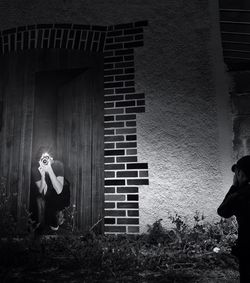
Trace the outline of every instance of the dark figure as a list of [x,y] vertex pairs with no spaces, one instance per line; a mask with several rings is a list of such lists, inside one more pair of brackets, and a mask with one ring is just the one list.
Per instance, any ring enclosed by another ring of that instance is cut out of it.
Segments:
[[68,182],[64,177],[64,168],[63,163],[57,160],[54,160],[52,156],[48,152],[43,152],[40,156],[35,163],[33,163],[31,170],[31,199],[32,197],[31,211],[33,219],[38,227],[37,231],[42,232],[47,225],[54,231],[58,230],[59,226],[63,223],[64,219],[62,210],[69,205],[69,186]]
[[233,181],[233,184],[226,195],[223,201],[219,207],[217,211],[221,217],[228,218],[235,215],[238,223],[238,238],[237,243],[233,250],[234,254],[238,257],[239,261],[240,283],[250,283],[250,155],[242,157],[237,163],[232,166],[232,171],[235,173]]

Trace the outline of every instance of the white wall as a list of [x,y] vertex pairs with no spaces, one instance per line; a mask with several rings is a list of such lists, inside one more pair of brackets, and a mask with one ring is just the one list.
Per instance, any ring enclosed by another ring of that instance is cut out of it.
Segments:
[[165,219],[163,223],[167,224],[168,214],[176,212],[189,218],[194,215],[195,210],[202,212],[211,220],[216,218],[216,209],[231,182],[231,142],[232,138],[231,129],[230,105],[220,43],[217,4],[209,4],[209,0],[182,1],[150,0],[112,0],[108,1],[94,0],[75,1],[71,0],[50,1],[41,0],[9,1],[5,0],[0,2],[0,30],[29,24],[62,22],[102,25],[110,25],[145,20],[149,20],[149,25],[145,30],[145,46],[136,49],[136,88],[138,92],[146,92],[146,113],[138,114],[138,152],[139,162],[148,162],[150,186],[140,187],[140,211],[141,231],[146,231],[146,224],[150,224],[160,218]]

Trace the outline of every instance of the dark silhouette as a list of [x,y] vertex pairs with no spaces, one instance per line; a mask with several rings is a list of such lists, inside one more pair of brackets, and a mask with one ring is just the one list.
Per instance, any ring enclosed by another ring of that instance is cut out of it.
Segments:
[[235,174],[234,175],[233,184],[226,195],[223,201],[219,207],[217,211],[221,217],[228,218],[235,215],[238,223],[238,239],[236,244],[232,251],[233,254],[238,257],[239,261],[240,282],[243,283],[247,282],[248,283],[250,282],[250,155],[247,155],[238,160],[238,162],[232,166],[232,170]]

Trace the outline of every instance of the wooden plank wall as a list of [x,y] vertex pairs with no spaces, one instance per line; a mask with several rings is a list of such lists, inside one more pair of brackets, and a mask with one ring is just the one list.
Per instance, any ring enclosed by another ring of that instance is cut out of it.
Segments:
[[65,156],[65,166],[71,168],[67,172],[72,185],[72,204],[76,202],[78,213],[77,217],[79,226],[83,229],[89,229],[103,214],[104,191],[103,132],[103,73],[103,62],[100,56],[85,54],[76,51],[58,50],[31,50],[16,54],[5,55],[0,58],[1,77],[0,82],[0,101],[3,101],[3,126],[0,132],[0,176],[6,177],[8,193],[13,195],[13,210],[20,216],[24,207],[28,208],[29,200],[30,172],[32,153],[32,147],[34,111],[35,75],[38,71],[61,70],[91,66],[90,70],[64,86],[64,91],[73,89],[74,97],[64,96],[63,102],[66,106],[60,110],[64,120],[58,123],[58,135],[64,135],[61,154]]

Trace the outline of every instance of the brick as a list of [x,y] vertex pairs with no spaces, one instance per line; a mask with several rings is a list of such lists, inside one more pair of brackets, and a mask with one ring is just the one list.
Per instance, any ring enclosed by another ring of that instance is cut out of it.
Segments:
[[111,209],[111,208],[115,208],[115,203],[113,202],[105,202],[104,204],[104,208]]
[[116,118],[117,121],[134,120],[136,119],[136,115],[117,115]]
[[70,30],[69,34],[69,38],[72,39],[74,39],[75,34],[75,30]]
[[28,25],[27,28],[27,30],[32,30],[36,29],[36,25]]
[[129,24],[122,24],[114,25],[114,29],[117,30],[118,29],[122,29],[133,28],[133,24],[131,23],[127,23]]
[[132,93],[135,92],[135,88],[131,87],[133,88],[120,88],[116,89],[115,93],[116,92],[118,94]]
[[136,133],[136,128],[132,128],[128,129],[116,129],[116,134],[132,134]]
[[101,35],[99,43],[99,51],[103,51],[104,47],[105,39],[106,36],[105,33],[101,33]]
[[106,31],[107,30],[107,26],[105,26],[93,25],[92,28],[92,30],[99,31]]
[[106,44],[109,44],[114,42],[114,38],[112,37],[106,39]]
[[137,149],[127,149],[126,151],[126,155],[136,155],[137,153]]
[[117,159],[116,159],[118,163],[127,162],[137,162],[137,157],[135,156],[127,156],[125,157],[117,157]]
[[113,82],[111,83],[104,83],[104,87],[107,88],[111,88],[122,87],[123,85],[123,83],[121,82]]
[[134,50],[132,49],[127,49],[123,50],[119,50],[115,51],[115,55],[129,55],[134,54]]
[[122,232],[120,233],[125,233],[126,231],[126,226],[106,226],[105,224],[104,231],[104,232],[117,233]]
[[137,147],[137,143],[135,142],[120,142],[116,144],[116,148],[135,148]]
[[134,62],[123,62],[121,63],[117,63],[115,64],[115,68],[123,68],[134,67]]
[[126,109],[126,113],[141,113],[145,112],[145,107],[131,107]]
[[137,195],[127,195],[127,200],[130,201],[138,201],[139,200],[139,196]]
[[12,34],[10,36],[10,51],[15,51],[15,36],[16,35]]
[[84,25],[78,24],[74,24],[72,28],[75,29],[90,29],[90,25]]
[[125,99],[127,100],[140,99],[145,99],[145,94],[143,93],[136,93],[134,94],[129,94],[125,95]]
[[126,101],[122,102],[116,102],[116,107],[128,107],[135,106],[135,101]]
[[17,32],[25,31],[26,30],[26,26],[21,26],[17,28]]
[[106,115],[115,114],[123,114],[124,113],[124,109],[120,108],[118,109],[105,109],[104,112]]
[[107,36],[109,37],[114,36],[121,36],[123,33],[121,30],[119,31],[113,31],[107,32]]
[[104,218],[104,224],[115,224],[115,218]]
[[115,68],[114,67],[114,64],[112,63],[108,63],[110,64],[104,64],[104,70],[111,69]]
[[104,139],[106,142],[111,141],[111,142],[114,141],[123,141],[124,140],[124,136],[108,136],[104,137]]
[[139,224],[139,218],[118,218],[117,220],[117,224]]
[[124,56],[124,61],[134,61],[134,55],[126,55],[128,56]]
[[117,208],[138,208],[139,206],[138,202],[123,202],[119,203],[118,201],[117,206]]
[[106,181],[105,179],[105,186],[110,186],[121,185],[125,185],[125,180],[120,179],[116,179],[112,180],[111,179],[107,179]]
[[132,216],[137,217],[139,216],[139,210],[128,210],[127,213],[129,217],[134,217]]
[[107,178],[115,178],[115,172],[109,171],[105,171],[104,173],[104,177]]
[[120,69],[108,70],[104,70],[104,76],[108,76],[115,75],[123,74],[123,69],[122,68]]
[[127,185],[149,185],[149,180],[147,179],[128,179],[127,181]]
[[127,135],[126,137],[126,141],[135,141],[137,138],[137,136],[135,135]]
[[126,81],[125,83],[125,87],[135,86],[135,82],[133,81]]
[[144,20],[145,21],[139,21],[134,23],[135,27],[149,26],[148,25],[148,21]]
[[114,76],[108,76],[104,77],[104,82],[109,82],[114,81]]
[[148,164],[146,163],[130,163],[132,164],[127,164],[127,169],[148,169]]
[[112,129],[105,129],[104,131],[104,135],[114,135],[114,130]]
[[[105,46],[105,50],[111,50],[122,49],[123,48],[123,44],[121,43],[117,43],[115,44],[106,44]],[[131,47],[133,47],[132,45]]]
[[126,162],[124,163],[129,162],[137,162],[137,157],[135,156],[125,156],[123,157],[117,157],[116,160],[118,163],[122,162]]
[[[23,48],[24,50],[28,49],[29,38],[29,34],[26,30],[23,34],[24,38],[23,36]],[[46,49],[48,45],[46,43]]]
[[108,57],[106,58],[105,56],[104,61],[104,63],[108,63],[113,62],[111,63],[116,62],[122,62],[123,60],[123,56],[114,56],[112,57]]
[[87,31],[83,31],[82,29],[81,34],[81,39],[82,41],[86,41],[87,37]]
[[124,122],[108,122],[104,123],[104,128],[119,128],[124,127]]
[[124,210],[105,210],[105,215],[108,216],[126,216],[126,211]]
[[107,163],[114,163],[115,162],[115,158],[113,157],[104,157],[104,161],[105,165]]
[[131,36],[127,36],[115,37],[115,42],[123,42],[134,41],[134,36],[130,35]]
[[115,187],[105,187],[105,193],[115,193]]
[[144,45],[144,42],[142,41],[134,41],[136,42],[132,42],[124,43],[124,48],[129,48],[140,47]]
[[104,153],[105,156],[120,155],[124,155],[125,151],[124,153],[124,150],[105,150]]
[[63,33],[62,41],[61,46],[61,48],[66,48],[67,43],[68,33],[69,31],[68,30],[64,30]]
[[113,143],[105,143],[104,145],[104,149],[114,149],[115,148],[115,144]]
[[115,80],[117,81],[132,80],[133,80],[135,76],[133,75],[118,75],[120,76],[115,76]]
[[[105,96],[109,95],[113,95],[114,93],[114,89],[104,89],[104,94]],[[109,101],[106,97],[105,101]]]
[[136,127],[136,121],[127,121],[126,123],[126,127]]
[[125,201],[125,195],[121,195],[116,194],[112,195],[105,195],[105,201]]
[[72,28],[72,24],[55,24],[54,27],[56,28],[67,29],[71,29]]
[[5,30],[2,31],[2,35],[7,35],[12,33],[16,33],[16,28],[13,28]]
[[114,116],[105,116],[104,119],[105,122],[110,121],[114,121]]
[[114,56],[114,52],[112,51],[104,51],[103,54],[105,58],[108,57],[112,56],[113,57]]
[[75,49],[79,49],[79,45],[80,41],[81,31],[77,30],[79,31],[76,31],[75,40],[74,39],[74,44],[73,48]]
[[117,193],[138,193],[138,187],[117,187]]
[[125,68],[124,73],[125,71],[125,74],[131,73],[135,73],[135,68]]
[[139,173],[139,177],[143,177],[141,178],[146,177],[144,178],[148,177],[148,171],[140,171]]
[[136,171],[121,171],[117,172],[117,177],[138,177],[138,172]]
[[105,166],[105,170],[121,170],[125,169],[125,165],[123,164],[108,164],[106,165]]
[[139,230],[139,226],[128,226],[128,233],[139,233],[140,231]]
[[91,31],[88,32],[87,40],[86,49],[87,51],[91,51],[91,47],[93,36],[93,32]]
[[139,33],[143,33],[143,29],[141,28],[136,28],[134,29],[130,29],[124,30],[124,35],[135,34]]

